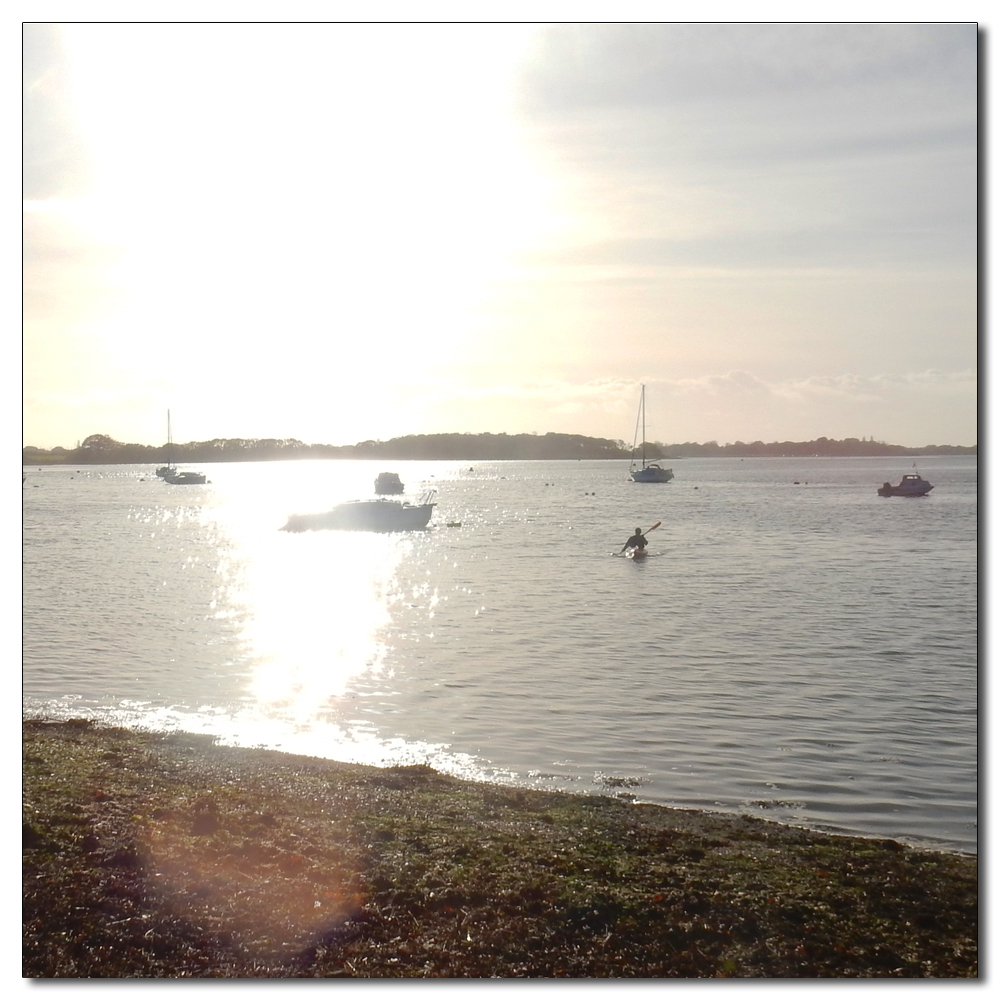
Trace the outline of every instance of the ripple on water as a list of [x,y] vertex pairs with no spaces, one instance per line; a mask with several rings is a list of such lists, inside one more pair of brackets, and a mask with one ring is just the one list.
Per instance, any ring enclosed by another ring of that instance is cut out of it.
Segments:
[[[616,463],[475,463],[398,463],[404,483],[438,487],[437,529],[407,537],[314,532],[293,536],[276,531],[288,514],[371,493],[372,463],[290,463],[215,467],[198,499],[136,476],[89,470],[85,488],[58,469],[44,470],[24,503],[24,711],[79,714],[216,733],[224,739],[365,761],[420,760],[464,776],[600,791],[595,775],[643,781],[609,790],[667,804],[753,811],[772,819],[975,849],[977,716],[976,462],[941,457],[921,469],[937,486],[927,503],[880,503],[873,489],[892,472],[876,460],[686,460],[669,490],[636,489]],[[646,566],[610,557],[636,525],[659,521]]]

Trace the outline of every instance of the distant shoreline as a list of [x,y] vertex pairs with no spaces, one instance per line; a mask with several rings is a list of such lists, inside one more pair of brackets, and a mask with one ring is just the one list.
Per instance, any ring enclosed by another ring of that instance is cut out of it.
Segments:
[[[174,445],[154,446],[118,442],[106,435],[90,435],[76,449],[26,447],[22,449],[22,465],[146,465],[172,462],[203,463],[325,459],[404,461],[500,461],[629,460],[635,453],[621,441],[555,433],[506,435],[490,433],[414,435],[384,441],[367,441],[352,445],[307,444],[294,439],[223,439]],[[931,445],[908,447],[867,439],[834,440],[822,437],[807,442],[742,442],[720,445],[716,442],[665,444],[647,441],[643,452],[648,461],[679,461],[687,458],[810,457],[926,457],[944,455],[978,455],[978,445]]]

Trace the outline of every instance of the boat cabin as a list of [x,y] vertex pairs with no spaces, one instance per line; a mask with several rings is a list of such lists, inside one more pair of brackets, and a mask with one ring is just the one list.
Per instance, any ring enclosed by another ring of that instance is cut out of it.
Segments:
[[391,472],[382,472],[375,478],[375,492],[377,495],[396,494],[400,494],[404,492],[404,486],[397,473]]

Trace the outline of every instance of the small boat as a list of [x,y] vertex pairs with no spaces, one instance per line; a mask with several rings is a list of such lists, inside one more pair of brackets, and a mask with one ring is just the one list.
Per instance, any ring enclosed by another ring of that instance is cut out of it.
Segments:
[[637,560],[646,559],[647,553],[645,549],[637,546],[626,549],[625,554],[626,558]]
[[375,478],[375,493],[379,495],[400,494],[404,493],[404,486],[397,473],[391,472],[382,472]]
[[164,482],[174,485],[196,485],[205,484],[207,481],[206,475],[196,472],[186,471],[180,472],[175,470],[167,475],[163,475]]
[[877,491],[878,495],[884,497],[900,496],[905,497],[923,497],[934,487],[917,473],[904,474],[899,484],[894,486],[889,482],[885,482]]
[[408,502],[382,499],[350,501],[336,506],[330,511],[312,514],[292,514],[281,530],[296,532],[311,530],[331,530],[388,532],[418,530],[426,528],[436,504],[432,501],[433,491],[427,491],[415,505]]
[[167,465],[157,468],[156,475],[166,483],[173,485],[197,485],[204,484],[208,481],[205,475],[197,472],[179,472],[173,460],[173,444],[171,431],[170,412],[168,408],[167,415]]
[[[658,463],[647,463],[645,457],[645,385],[641,389],[640,405],[637,420],[636,434],[634,439],[629,477],[633,482],[656,483],[663,483],[668,482],[674,478],[673,469],[661,467]],[[636,469],[635,454],[637,445],[639,422],[640,418],[642,423],[641,467]]]

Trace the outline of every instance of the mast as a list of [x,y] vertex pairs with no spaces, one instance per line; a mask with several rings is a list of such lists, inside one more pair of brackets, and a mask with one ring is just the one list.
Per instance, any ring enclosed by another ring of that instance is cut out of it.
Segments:
[[645,387],[643,383],[641,393],[642,425],[642,466],[644,470],[646,466],[645,453],[645,439],[646,435],[645,426],[645,402],[644,404]]

